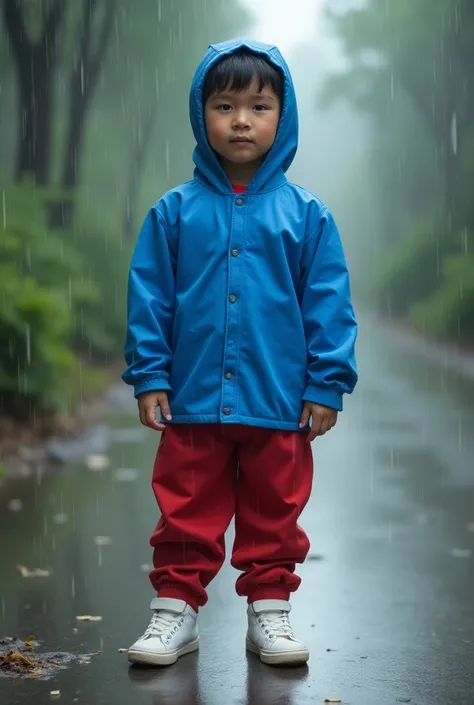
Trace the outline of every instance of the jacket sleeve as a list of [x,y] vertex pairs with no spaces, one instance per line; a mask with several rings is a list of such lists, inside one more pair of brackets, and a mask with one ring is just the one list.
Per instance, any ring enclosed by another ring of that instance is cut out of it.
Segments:
[[307,386],[303,398],[308,401],[326,406],[340,411],[343,407],[342,398],[344,393],[352,393],[358,379],[355,357],[355,344],[357,336],[357,325],[351,299],[349,275],[339,232],[332,216],[328,210],[324,209],[321,214],[319,225],[315,234],[310,237],[304,245],[302,259],[302,283],[301,308],[307,344],[308,360]]
[[135,397],[144,392],[156,390],[170,390],[169,375],[171,359],[171,338],[175,296],[175,255],[165,222],[157,209],[153,206],[148,213],[142,226],[134,251],[129,272],[127,304],[127,328],[124,354],[127,367],[121,377],[125,383],[133,386]]

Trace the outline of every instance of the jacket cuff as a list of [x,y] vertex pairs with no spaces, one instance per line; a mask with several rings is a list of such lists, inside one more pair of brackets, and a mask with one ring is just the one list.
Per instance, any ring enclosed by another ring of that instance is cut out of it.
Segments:
[[320,387],[310,384],[307,387],[303,396],[303,400],[322,405],[337,411],[343,411],[343,405],[342,394],[332,389],[325,387]]
[[161,376],[156,376],[150,379],[147,379],[137,383],[134,387],[134,395],[136,399],[140,394],[147,392],[154,391],[171,391],[171,387],[168,380],[168,375]]

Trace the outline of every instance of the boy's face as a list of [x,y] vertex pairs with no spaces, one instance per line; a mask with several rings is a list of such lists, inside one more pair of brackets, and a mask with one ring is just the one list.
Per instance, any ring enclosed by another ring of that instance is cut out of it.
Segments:
[[204,107],[204,116],[208,139],[211,146],[221,157],[224,168],[234,165],[252,165],[257,169],[265,155],[270,149],[275,139],[278,127],[281,109],[280,100],[270,86],[265,86],[259,93],[259,81],[255,76],[247,90],[239,92],[225,90],[208,98]]

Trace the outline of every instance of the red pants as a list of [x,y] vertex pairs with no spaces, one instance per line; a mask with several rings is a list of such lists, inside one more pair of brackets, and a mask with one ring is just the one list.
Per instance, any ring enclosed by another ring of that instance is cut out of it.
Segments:
[[289,432],[243,426],[214,424],[180,425],[169,425],[162,435],[155,462],[152,485],[161,513],[161,517],[150,540],[154,550],[153,558],[154,568],[149,578],[160,597],[171,597],[184,600],[196,610],[207,602],[206,588],[222,566],[225,556],[224,535],[235,513],[235,536],[231,565],[242,573],[236,583],[237,594],[247,596],[249,603],[261,599],[289,599],[289,595],[299,587],[301,579],[294,574],[295,564],[303,562],[309,549],[309,540],[297,523],[298,519],[310,496],[313,472],[312,451],[305,432]]

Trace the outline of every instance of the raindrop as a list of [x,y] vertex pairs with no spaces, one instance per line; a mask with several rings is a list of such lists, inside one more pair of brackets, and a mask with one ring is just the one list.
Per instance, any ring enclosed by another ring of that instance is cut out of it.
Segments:
[[169,181],[170,173],[170,147],[169,140],[166,140],[165,145],[165,163],[166,177]]
[[457,155],[458,145],[458,141],[457,120],[457,116],[456,112],[453,112],[451,123],[451,145],[453,154]]
[[467,255],[468,253],[468,243],[469,245],[468,238],[468,233],[467,228],[464,228],[462,232],[462,236],[463,248],[464,254]]
[[29,324],[25,322],[26,342],[26,350],[27,364],[31,364],[31,329]]

